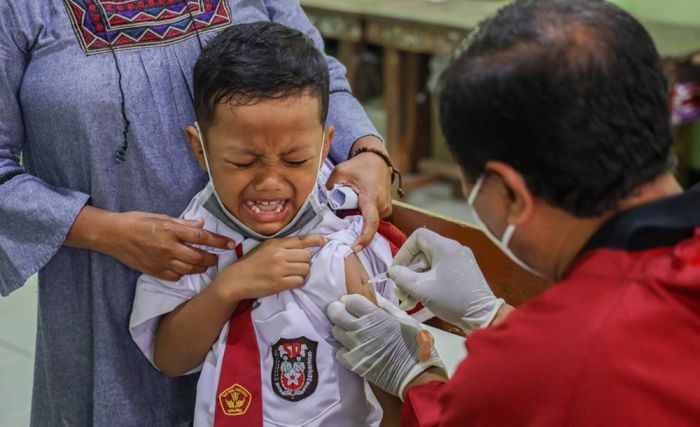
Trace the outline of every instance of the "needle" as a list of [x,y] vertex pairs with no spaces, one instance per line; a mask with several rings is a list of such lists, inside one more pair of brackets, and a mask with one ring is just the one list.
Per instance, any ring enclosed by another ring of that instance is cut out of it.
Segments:
[[[417,255],[407,267],[413,271],[417,271],[424,270],[429,268],[429,266],[423,255]],[[372,278],[368,279],[368,283],[377,284],[385,281],[390,278],[388,272],[384,272],[377,275]]]

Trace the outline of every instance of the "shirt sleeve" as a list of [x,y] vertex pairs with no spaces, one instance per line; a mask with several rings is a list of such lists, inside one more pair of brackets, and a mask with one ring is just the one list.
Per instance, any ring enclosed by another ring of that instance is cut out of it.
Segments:
[[160,318],[195,296],[211,282],[216,274],[216,266],[209,268],[205,273],[200,274],[184,276],[178,281],[169,281],[146,275],[140,276],[137,282],[133,307],[129,324],[129,330],[133,340],[152,365],[157,368],[154,362],[154,350],[156,334]]
[[[319,234],[323,234],[327,241],[325,245],[316,251],[313,256],[310,269],[304,289],[304,293],[310,298],[314,305],[325,313],[328,304],[343,295],[347,294],[347,290],[345,278],[345,259],[352,251],[352,245],[362,231],[362,218],[358,216],[353,216],[337,221],[342,221],[342,229],[329,233],[325,233],[321,230],[316,230]],[[381,236],[377,235],[373,241],[358,256],[367,274],[371,277],[387,272],[392,260],[391,251],[388,244]],[[388,281],[375,286],[375,291],[394,304],[398,305],[398,301],[393,291],[394,287],[393,282]]]
[[25,134],[19,97],[20,87],[30,55],[30,41],[18,24],[16,7],[21,7],[22,3],[3,2],[0,8],[0,272],[0,294],[4,296],[23,285],[28,278],[42,268],[61,247],[70,228],[78,214],[89,198],[87,194],[50,185],[27,172],[20,163],[21,153],[28,147]]
[[[352,94],[350,86],[345,76],[347,70],[339,61],[331,56],[325,55],[329,66],[330,82],[330,98],[327,124],[335,126],[336,136],[330,149],[330,157],[336,164],[347,160],[352,146],[359,138],[370,135],[381,138],[376,129],[369,119],[362,106]],[[324,44],[320,33],[312,24],[301,7],[298,0],[265,0],[264,2],[267,8],[271,21],[285,25],[300,30],[314,41],[319,50],[324,51]]]
[[434,398],[444,389],[445,383],[438,381],[434,381],[409,388],[404,402],[402,407],[401,422],[401,427],[437,427],[440,423],[440,402]]

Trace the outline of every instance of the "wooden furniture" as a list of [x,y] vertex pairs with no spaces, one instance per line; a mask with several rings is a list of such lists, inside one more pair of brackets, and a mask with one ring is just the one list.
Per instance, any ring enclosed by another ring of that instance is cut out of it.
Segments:
[[356,93],[362,94],[361,54],[366,43],[382,46],[384,62],[383,76],[384,86],[383,101],[387,115],[385,136],[389,152],[395,164],[402,172],[409,173],[417,171],[419,159],[427,157],[430,149],[430,97],[426,87],[428,76],[428,62],[431,55],[450,56],[480,19],[495,11],[504,1],[497,0],[475,1],[468,0],[448,1],[440,3],[414,0],[302,0],[302,5],[312,21],[326,38],[337,40],[339,44],[338,58],[348,67],[348,78]]
[[[516,306],[522,304],[540,293],[546,288],[547,284],[544,280],[531,274],[515,264],[506,256],[475,226],[433,213],[404,203],[395,201],[393,205],[393,212],[390,221],[406,234],[410,235],[414,230],[420,227],[426,227],[444,236],[454,239],[471,248],[488,283],[496,295],[503,298],[510,304]],[[463,335],[460,329],[438,319],[432,319],[428,324],[456,334]]]
[[[356,94],[363,94],[362,52],[366,44],[378,45],[383,49],[384,67],[383,75],[384,87],[383,102],[387,113],[385,137],[389,151],[397,167],[405,173],[421,171],[428,175],[435,175],[434,163],[419,165],[420,160],[428,156],[430,149],[431,122],[430,117],[430,95],[426,86],[428,75],[428,61],[431,56],[449,57],[480,21],[496,11],[509,0],[451,0],[437,1],[415,0],[301,0],[301,4],[312,21],[326,38],[339,41],[338,57],[348,68],[348,78]],[[672,24],[643,20],[663,57],[680,57],[700,50],[700,25],[694,26]],[[409,177],[406,183],[408,188],[426,182],[425,176],[414,182]],[[454,169],[445,168],[447,174],[441,174],[438,166],[437,174],[449,179],[454,175]]]

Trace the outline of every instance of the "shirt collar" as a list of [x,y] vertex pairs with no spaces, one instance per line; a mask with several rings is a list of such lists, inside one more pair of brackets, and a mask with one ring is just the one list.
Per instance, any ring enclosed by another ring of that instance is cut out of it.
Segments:
[[695,228],[700,227],[700,183],[683,193],[629,209],[618,214],[606,222],[589,240],[582,250],[581,254],[599,248],[622,249],[628,251],[648,250],[653,248],[673,246],[680,241],[692,237]]

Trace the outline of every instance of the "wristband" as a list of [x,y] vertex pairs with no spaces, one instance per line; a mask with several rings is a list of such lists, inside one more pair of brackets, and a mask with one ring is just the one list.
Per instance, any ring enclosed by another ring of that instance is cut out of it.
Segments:
[[402,184],[402,176],[400,171],[394,166],[392,161],[388,155],[382,151],[378,149],[370,147],[361,147],[351,152],[350,158],[353,158],[362,153],[368,152],[375,154],[384,160],[387,165],[391,171],[391,184],[393,184],[398,175],[398,185],[397,192],[400,198],[403,198],[405,193],[404,192]]

